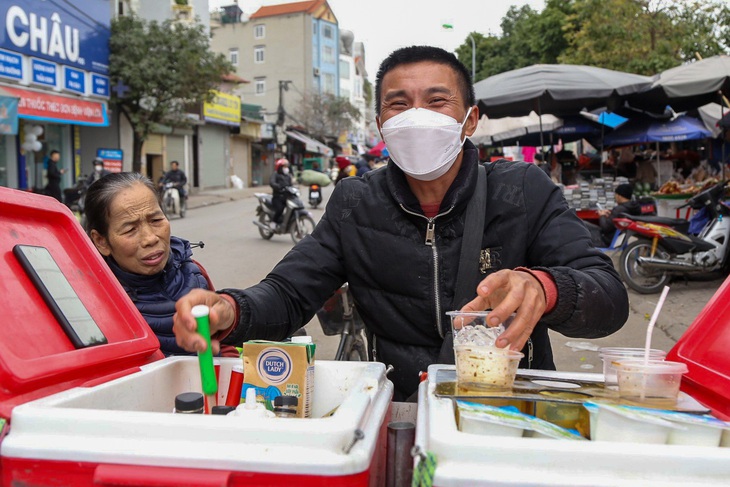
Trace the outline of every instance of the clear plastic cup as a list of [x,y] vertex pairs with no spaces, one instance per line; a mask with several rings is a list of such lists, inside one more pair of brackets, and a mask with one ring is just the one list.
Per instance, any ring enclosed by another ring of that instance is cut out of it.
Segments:
[[[505,322],[493,327],[487,325],[487,318],[490,312],[463,312],[453,311],[447,313],[451,318],[456,366],[457,384],[459,388],[481,391],[507,391],[512,389],[518,366],[524,354],[505,348],[498,348],[495,344],[497,337],[506,329]],[[506,322],[507,327],[512,317]]]
[[641,359],[622,359],[612,363],[617,370],[619,396],[623,399],[633,402],[667,408],[672,408],[677,401],[682,375],[689,371],[685,363],[660,360],[649,360],[647,364]]
[[[645,349],[641,348],[613,347],[604,347],[599,349],[599,356],[603,361],[603,372],[606,386],[616,386],[618,385],[616,368],[612,365],[613,362],[624,359],[643,359],[644,355]],[[650,349],[649,360],[663,360],[666,356],[666,352],[658,349]]]

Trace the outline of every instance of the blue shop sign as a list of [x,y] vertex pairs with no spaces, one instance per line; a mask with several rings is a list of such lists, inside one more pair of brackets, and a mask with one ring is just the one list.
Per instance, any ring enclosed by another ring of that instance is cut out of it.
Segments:
[[14,80],[22,80],[23,76],[23,65],[22,58],[20,55],[4,50],[0,50],[0,77],[10,78]]
[[91,95],[103,97],[108,98],[110,95],[110,85],[109,78],[105,76],[92,73],[91,76]]
[[85,94],[86,88],[86,76],[84,71],[79,70],[66,66],[63,67],[64,74],[64,89],[80,94]]
[[29,0],[0,1],[0,24],[5,28],[0,33],[0,48],[93,72],[108,74],[110,26],[112,10],[110,0],[80,0],[57,2]]
[[31,66],[32,82],[36,84],[53,87],[55,87],[57,83],[57,75],[58,69],[56,64],[33,58],[31,60]]

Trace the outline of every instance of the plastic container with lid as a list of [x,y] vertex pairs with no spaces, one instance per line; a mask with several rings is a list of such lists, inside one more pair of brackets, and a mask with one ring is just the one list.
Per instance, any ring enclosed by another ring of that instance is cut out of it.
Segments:
[[273,402],[274,408],[274,413],[277,417],[282,418],[291,418],[296,417],[296,412],[298,404],[298,398],[294,396],[282,395],[275,398]]
[[175,399],[175,405],[174,412],[181,414],[204,414],[204,407],[205,403],[203,394],[198,392],[186,392],[177,395]]
[[[606,386],[618,386],[616,370],[612,363],[622,359],[643,358],[646,350],[642,348],[614,347],[604,347],[599,349],[599,356],[603,362],[603,373]],[[658,349],[650,349],[649,358],[653,360],[663,360],[666,356],[666,352]]]

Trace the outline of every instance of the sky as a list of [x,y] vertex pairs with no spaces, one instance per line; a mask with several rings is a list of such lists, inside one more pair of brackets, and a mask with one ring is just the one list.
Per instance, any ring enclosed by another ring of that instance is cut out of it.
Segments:
[[[433,45],[453,52],[461,44],[469,41],[466,36],[473,31],[483,34],[501,34],[500,23],[511,5],[530,5],[536,12],[544,9],[544,0],[332,0],[327,1],[337,18],[340,29],[353,31],[356,42],[363,42],[365,47],[366,67],[370,81],[374,82],[379,64],[391,52],[398,48],[413,45]],[[253,13],[261,6],[294,2],[285,0],[238,0],[239,7],[247,14]],[[210,10],[234,3],[234,0],[209,0]],[[454,29],[448,30],[442,28],[442,24],[451,24]]]

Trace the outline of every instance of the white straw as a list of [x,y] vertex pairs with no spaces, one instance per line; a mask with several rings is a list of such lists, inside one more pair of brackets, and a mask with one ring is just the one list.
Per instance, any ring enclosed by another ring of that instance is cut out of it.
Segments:
[[649,358],[650,354],[652,333],[657,319],[665,300],[670,288],[669,286],[665,286],[660,297],[653,314],[651,318],[647,329],[646,336],[644,356],[644,366],[648,365]]

